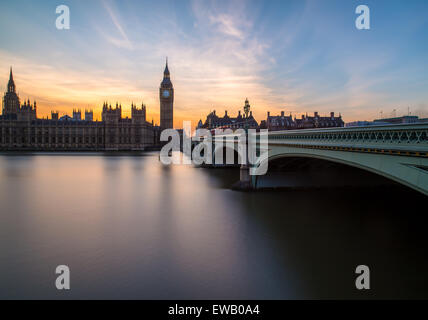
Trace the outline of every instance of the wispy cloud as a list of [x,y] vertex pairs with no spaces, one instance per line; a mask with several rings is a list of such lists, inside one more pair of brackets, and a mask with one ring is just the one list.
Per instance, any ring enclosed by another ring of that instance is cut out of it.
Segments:
[[[1,13],[0,25],[9,28],[9,32],[0,34],[0,89],[6,84],[10,63],[16,68],[17,85],[22,97],[36,98],[39,102],[39,111],[46,115],[52,107],[67,111],[73,107],[98,106],[105,100],[122,102],[125,111],[130,102],[147,102],[149,118],[153,116],[156,122],[159,114],[159,89],[165,56],[169,57],[171,74],[175,89],[176,126],[180,126],[183,119],[197,121],[214,108],[220,113],[226,108],[231,115],[241,109],[245,98],[249,98],[257,120],[264,119],[268,110],[274,113],[284,110],[294,114],[318,111],[323,114],[331,111],[342,112],[346,120],[377,117],[380,111],[397,109],[404,114],[408,107],[422,113],[426,107],[428,79],[422,71],[426,65],[426,33],[423,27],[426,23],[426,2],[420,2],[404,8],[400,5],[382,8],[393,13],[397,10],[418,22],[395,29],[393,23],[377,15],[373,30],[362,32],[355,31],[353,3],[338,1],[333,5],[316,1],[247,1],[241,0],[131,1],[100,0],[74,4],[72,10],[72,29],[62,34],[51,25],[40,23],[49,20],[50,9],[44,3],[37,7],[38,20],[28,19],[34,13],[24,7],[9,5]],[[10,28],[14,21],[25,21]]]
[[263,73],[275,62],[268,56],[269,44],[252,34],[251,24],[248,19],[242,19],[246,12],[250,10],[244,1],[235,1],[229,6],[213,2],[192,1],[192,13],[195,20],[193,26],[192,34],[187,34],[191,45],[185,45],[181,42],[167,37],[159,50],[169,50],[173,53],[171,59],[174,69],[173,76],[178,75],[175,83],[178,100],[181,96],[186,103],[181,104],[177,100],[177,106],[182,108],[182,112],[195,117],[204,117],[208,110],[215,108],[219,110],[228,109],[230,113],[235,112],[242,108],[244,101],[247,96],[256,107],[255,112],[260,117],[265,117],[265,112],[263,106],[276,100],[264,80]]
[[221,14],[217,16],[210,16],[210,22],[218,27],[218,30],[226,35],[232,36],[242,40],[243,38],[244,40],[244,32],[243,32],[237,27],[233,16],[225,14]]
[[103,30],[101,29],[100,31],[107,41],[120,48],[124,48],[132,50],[133,49],[133,45],[129,39],[127,34],[126,33],[115,12],[115,10],[113,10],[112,5],[109,1],[105,0],[102,0],[102,2],[103,6],[108,13],[111,19],[111,20],[119,33],[121,37],[119,38],[114,37]]
[[[14,66],[14,77],[18,92],[21,99],[37,100],[39,115],[44,116],[49,115],[52,109],[60,111],[64,113],[69,113],[71,108],[91,108],[98,112],[100,111],[103,101],[108,101],[114,104],[117,102],[122,103],[124,111],[124,116],[130,115],[130,106],[131,102],[138,103],[144,102],[152,106],[157,105],[154,92],[146,91],[136,85],[135,81],[132,79],[127,80],[121,77],[107,76],[100,73],[95,70],[73,70],[66,67],[64,68],[53,67],[47,64],[35,64],[26,59],[14,57],[4,51],[0,51],[0,61],[7,61]],[[0,63],[0,70],[4,70],[0,75],[1,89],[7,83],[9,66],[4,63]],[[150,115],[157,115],[157,109],[149,109]]]

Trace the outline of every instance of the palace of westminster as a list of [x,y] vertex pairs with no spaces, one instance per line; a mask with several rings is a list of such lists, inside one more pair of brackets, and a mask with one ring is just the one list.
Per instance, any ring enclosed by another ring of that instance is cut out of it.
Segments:
[[166,64],[163,80],[160,87],[160,105],[161,117],[160,126],[155,126],[152,122],[148,122],[146,118],[146,107],[143,103],[140,108],[133,104],[131,106],[131,118],[122,118],[122,106],[118,104],[114,107],[106,103],[103,104],[102,121],[93,121],[93,111],[85,111],[85,118],[82,120],[81,110],[73,110],[73,117],[66,115],[59,117],[58,112],[51,112],[51,119],[41,119],[37,117],[37,102],[32,103],[28,100],[21,104],[20,99],[16,92],[16,88],[11,67],[7,91],[4,96],[2,114],[0,118],[0,150],[37,150],[74,151],[145,150],[154,146],[158,145],[160,130],[173,127],[173,107],[174,91],[169,72],[168,64]]
[[[3,100],[3,107],[0,119],[0,150],[63,151],[140,151],[159,147],[161,130],[173,128],[173,113],[174,91],[168,67],[168,60],[166,63],[163,79],[159,88],[160,110],[160,127],[147,121],[146,114],[146,107],[143,103],[140,108],[132,103],[131,108],[131,118],[122,118],[122,106],[116,102],[115,108],[105,102],[102,107],[101,121],[93,121],[93,111],[85,111],[85,116],[82,120],[81,110],[73,110],[73,117],[66,115],[59,117],[58,112],[51,112],[51,119],[37,118],[37,106],[35,100],[33,104],[28,100],[21,104],[15,85],[11,67],[8,85]],[[215,111],[209,113],[204,124],[200,119],[197,128],[207,128],[205,129],[226,128],[237,129],[245,126],[256,129],[263,128],[270,130],[285,130],[334,127],[343,127],[344,123],[341,116],[335,116],[333,111],[328,117],[321,117],[316,111],[313,117],[303,116],[300,120],[286,115],[282,111],[280,116],[271,116],[268,111],[266,120],[262,120],[260,126],[253,117],[247,98],[244,108],[249,114],[241,115],[240,110],[237,117],[230,117],[226,111],[223,117],[218,116]]]

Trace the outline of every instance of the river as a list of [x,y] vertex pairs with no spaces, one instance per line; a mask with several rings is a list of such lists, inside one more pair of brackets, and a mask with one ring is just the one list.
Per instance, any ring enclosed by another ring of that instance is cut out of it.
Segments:
[[[428,298],[428,276],[427,197],[405,188],[363,188],[347,189],[241,192],[231,190],[230,186],[239,179],[239,170],[195,168],[191,166],[162,166],[155,152],[141,155],[124,154],[0,154],[0,298],[51,299],[312,299],[339,298]],[[67,264],[71,273],[71,291],[58,291],[55,286],[55,267]],[[355,289],[355,267],[362,264],[370,267],[371,290],[361,291]]]

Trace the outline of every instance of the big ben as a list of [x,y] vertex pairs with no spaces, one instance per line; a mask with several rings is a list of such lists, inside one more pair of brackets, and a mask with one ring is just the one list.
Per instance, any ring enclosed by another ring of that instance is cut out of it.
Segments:
[[162,130],[165,129],[173,128],[173,109],[174,91],[172,83],[170,79],[170,73],[168,67],[168,61],[166,61],[166,65],[165,67],[163,81],[161,82],[159,94],[160,96],[160,126]]

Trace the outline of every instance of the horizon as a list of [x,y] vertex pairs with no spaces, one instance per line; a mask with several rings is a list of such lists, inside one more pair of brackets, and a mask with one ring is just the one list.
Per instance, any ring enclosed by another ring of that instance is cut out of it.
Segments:
[[39,117],[51,116],[49,112],[58,110],[60,115],[71,114],[73,109],[94,109],[94,119],[100,119],[103,101],[122,104],[123,117],[130,116],[131,103],[147,105],[147,120],[159,123],[159,88],[167,55],[175,92],[175,113],[174,126],[180,128],[184,120],[192,120],[192,127],[214,110],[221,116],[226,110],[233,116],[243,107],[245,98],[249,99],[254,116],[258,122],[265,119],[268,111],[275,116],[284,111],[298,117],[302,114],[328,115],[331,111],[342,115],[345,122],[371,120],[384,117],[407,115],[409,107],[412,116],[428,117],[428,79],[422,70],[427,69],[426,53],[428,40],[424,30],[428,24],[428,18],[423,14],[428,8],[428,4],[423,1],[406,2],[364,1],[371,9],[371,29],[363,31],[355,29],[355,8],[359,3],[355,1],[328,1],[321,3],[313,1],[299,1],[259,3],[254,1],[210,2],[188,1],[179,2],[163,1],[156,3],[122,2],[120,8],[115,1],[94,1],[90,3],[63,1],[70,9],[70,30],[57,30],[55,26],[57,2],[47,1],[42,4],[20,2],[1,6],[0,26],[7,31],[0,35],[0,78],[0,91],[5,92],[9,75],[9,66],[13,67],[14,78],[21,100],[37,100]]

